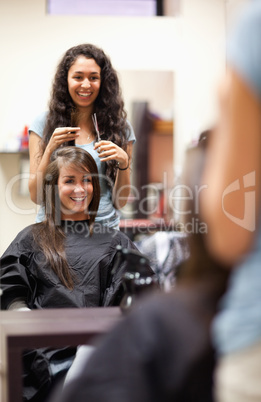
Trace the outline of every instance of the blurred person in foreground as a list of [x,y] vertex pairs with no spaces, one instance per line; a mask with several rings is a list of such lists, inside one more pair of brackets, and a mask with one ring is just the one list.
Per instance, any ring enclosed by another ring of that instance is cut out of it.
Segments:
[[202,193],[202,214],[209,227],[208,246],[211,253],[221,262],[233,267],[227,291],[221,303],[213,324],[213,335],[214,343],[219,353],[219,362],[216,372],[216,393],[218,402],[248,402],[261,401],[261,387],[260,383],[261,367],[261,263],[260,192],[261,188],[260,175],[261,151],[261,0],[253,0],[246,5],[230,36],[227,55],[228,66],[226,76],[221,86],[220,95],[220,116],[217,130],[210,144],[209,155],[202,183],[208,186],[208,190]]

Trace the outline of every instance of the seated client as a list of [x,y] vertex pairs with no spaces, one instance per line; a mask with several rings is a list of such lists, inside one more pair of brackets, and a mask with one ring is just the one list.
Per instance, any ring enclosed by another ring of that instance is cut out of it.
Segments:
[[[77,147],[64,147],[57,151],[52,162],[48,165],[43,181],[43,197],[46,214],[44,222],[33,224],[23,229],[16,237],[1,257],[0,262],[0,277],[3,293],[1,297],[1,309],[28,309],[90,307],[107,306],[119,304],[120,298],[116,296],[120,291],[120,287],[125,265],[121,263],[115,273],[111,273],[117,251],[116,246],[120,245],[124,248],[136,249],[128,237],[121,232],[94,222],[99,204],[100,195],[99,178],[96,164],[89,152]],[[32,366],[28,367],[25,360],[25,366],[30,373]],[[47,374],[46,382],[50,385],[50,379]],[[40,395],[36,401],[42,400]],[[26,396],[28,401],[32,397]],[[148,275],[152,274],[151,270]]]

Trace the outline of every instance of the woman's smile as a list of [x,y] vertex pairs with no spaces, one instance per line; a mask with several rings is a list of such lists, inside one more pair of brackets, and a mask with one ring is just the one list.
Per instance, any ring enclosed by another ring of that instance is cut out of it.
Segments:
[[60,168],[60,173],[58,181],[58,187],[59,195],[61,206],[61,214],[63,220],[70,219],[77,220],[81,220],[88,219],[89,217],[88,207],[93,197],[93,189],[92,178],[88,171],[78,171],[75,167],[71,166],[64,166]]
[[101,79],[100,75],[101,69],[97,64],[94,59],[90,59],[83,56],[79,56],[72,65],[69,70],[67,79],[68,83],[68,89],[71,97],[74,103],[78,108],[92,106],[97,97],[99,93],[101,83]]
[[77,202],[81,202],[85,200],[86,198],[86,196],[82,197],[71,197],[71,199]]

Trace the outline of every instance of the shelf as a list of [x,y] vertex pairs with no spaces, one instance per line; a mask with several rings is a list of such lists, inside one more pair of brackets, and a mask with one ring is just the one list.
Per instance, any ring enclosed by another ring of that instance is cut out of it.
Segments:
[[0,151],[0,155],[24,155],[29,156],[29,151],[27,148],[26,150],[16,151],[6,151],[2,150]]
[[174,125],[172,119],[171,121],[159,120],[154,120],[153,123],[153,130],[154,130],[158,133],[156,134],[171,135],[173,134]]

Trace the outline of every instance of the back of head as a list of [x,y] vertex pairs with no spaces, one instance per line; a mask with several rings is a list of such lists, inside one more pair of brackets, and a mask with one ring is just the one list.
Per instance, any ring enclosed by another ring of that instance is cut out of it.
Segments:
[[206,186],[201,181],[203,171],[205,164],[207,149],[209,138],[211,132],[205,131],[201,136],[197,145],[188,149],[186,153],[185,163],[183,168],[182,187],[183,194],[182,203],[182,216],[183,218],[182,225],[188,236],[190,252],[190,258],[185,262],[180,271],[179,282],[206,283],[213,295],[219,297],[224,291],[226,286],[229,270],[214,259],[209,253],[205,245],[205,239],[208,234],[208,225],[202,220],[201,216],[200,193],[206,190]]

